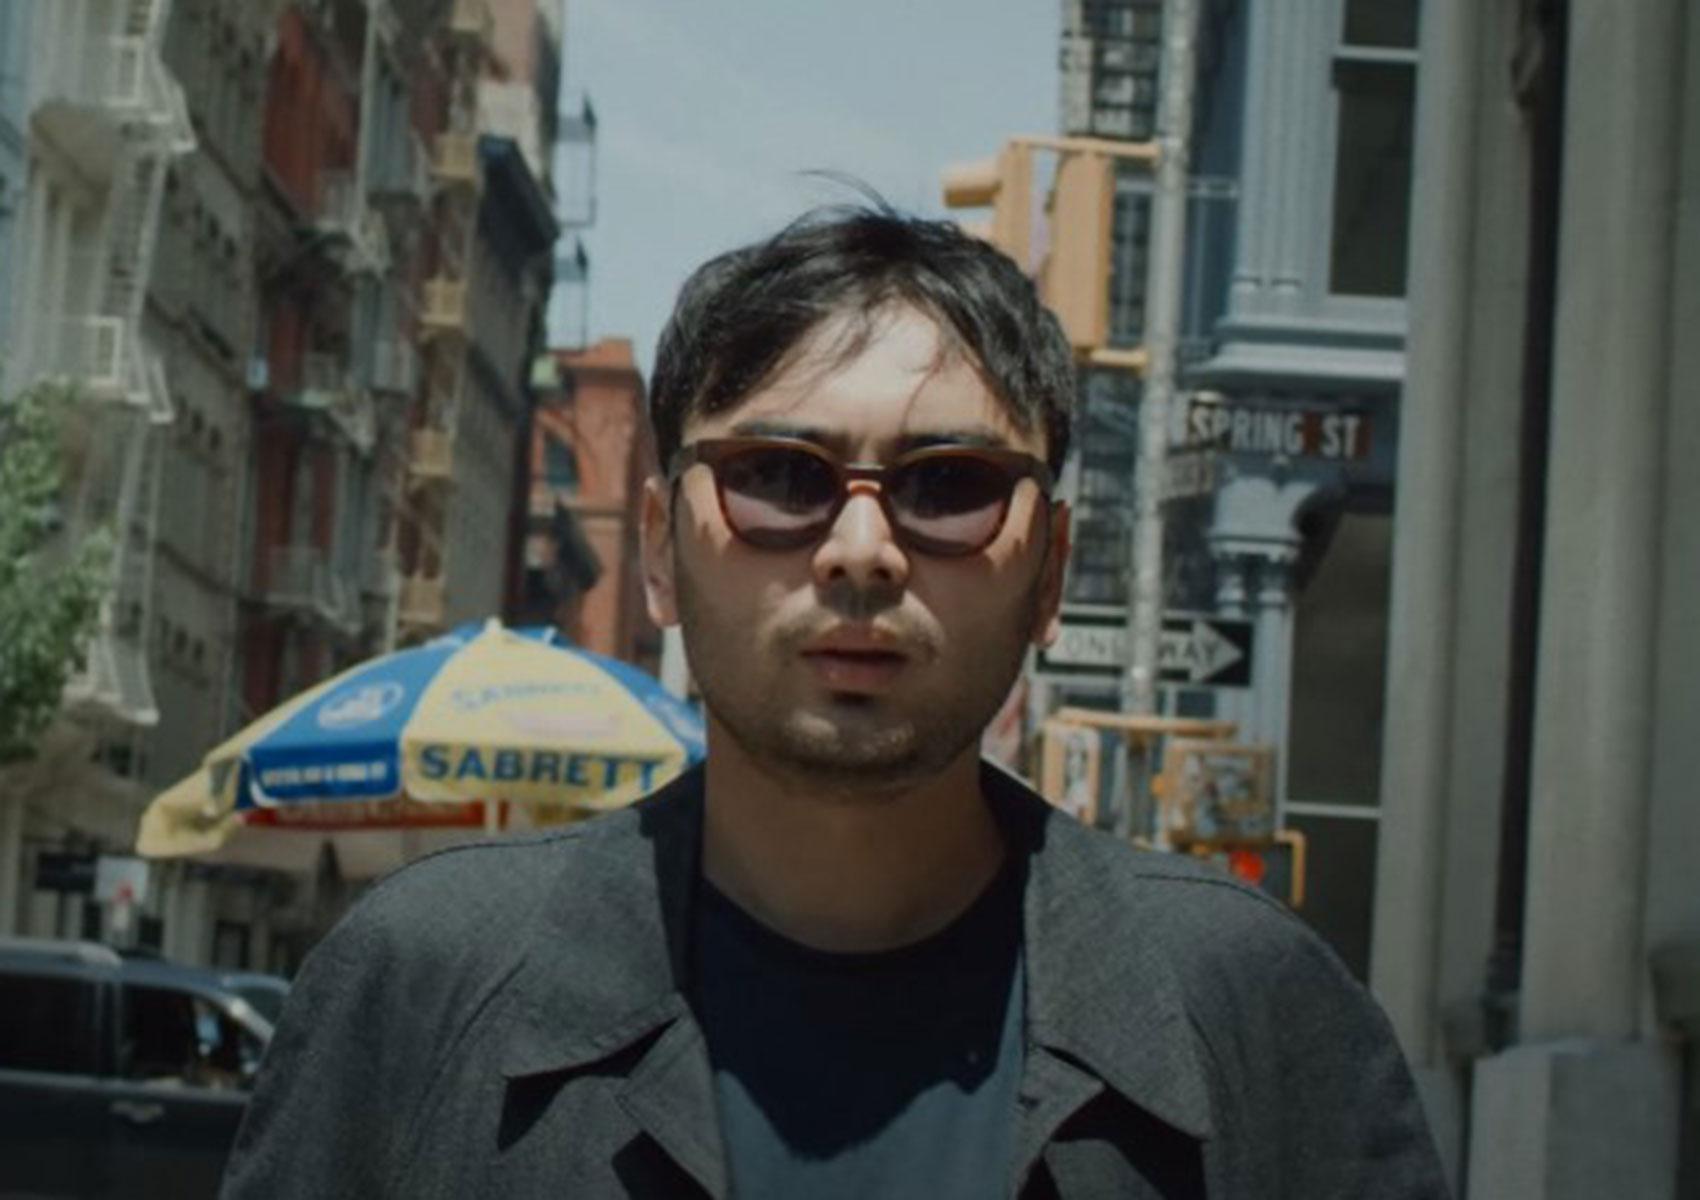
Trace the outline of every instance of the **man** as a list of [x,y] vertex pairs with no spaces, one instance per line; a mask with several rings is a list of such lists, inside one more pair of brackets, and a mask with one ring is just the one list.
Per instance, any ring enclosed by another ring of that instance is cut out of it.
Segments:
[[979,759],[978,741],[1033,645],[1056,635],[1069,519],[1053,488],[1067,448],[1073,379],[1067,342],[1013,263],[949,226],[862,209],[807,217],[770,241],[714,259],[687,282],[657,352],[651,413],[664,472],[644,493],[644,572],[654,618],[680,626],[708,714],[708,761],[642,804],[551,837],[447,851],[378,884],[304,967],[237,1143],[226,1196],[1222,1197],[1431,1197],[1445,1192],[1404,1063],[1377,1008],[1326,949],[1280,906],[1215,874],[1084,829]]

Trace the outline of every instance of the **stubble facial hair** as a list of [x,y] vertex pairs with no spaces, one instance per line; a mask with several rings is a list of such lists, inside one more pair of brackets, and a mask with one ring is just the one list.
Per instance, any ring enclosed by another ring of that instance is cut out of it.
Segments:
[[[738,635],[751,627],[749,617],[721,612],[680,557],[677,544],[672,547],[680,622],[693,674],[713,718],[748,756],[804,777],[826,779],[853,792],[883,791],[935,775],[979,739],[1009,693],[1025,659],[1027,640],[1037,618],[1043,569],[1037,570],[1005,624],[1006,635],[993,644],[947,644],[938,625],[903,614],[901,589],[855,586],[844,580],[826,589],[810,612],[781,626],[765,645],[750,647]],[[794,661],[804,646],[829,627],[844,622],[878,622],[895,633],[912,656],[924,660],[948,653],[952,694],[933,704],[901,705],[892,713],[882,697],[839,696],[823,711],[799,711],[766,686],[766,669]],[[753,663],[742,657],[751,650],[764,661]]]

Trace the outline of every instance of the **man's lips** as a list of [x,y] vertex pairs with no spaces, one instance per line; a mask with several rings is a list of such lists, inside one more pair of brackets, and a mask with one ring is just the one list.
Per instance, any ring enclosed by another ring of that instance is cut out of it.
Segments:
[[859,634],[829,636],[818,639],[804,647],[802,656],[826,686],[837,691],[870,692],[883,690],[893,683],[908,663],[909,657],[888,638]]

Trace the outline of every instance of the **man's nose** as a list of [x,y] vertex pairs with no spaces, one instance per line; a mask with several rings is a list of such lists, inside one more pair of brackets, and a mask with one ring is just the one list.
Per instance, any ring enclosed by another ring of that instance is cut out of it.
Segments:
[[900,585],[906,582],[909,568],[908,553],[899,545],[874,486],[865,484],[851,484],[850,494],[823,542],[818,547],[812,564],[820,584],[847,584],[859,588]]

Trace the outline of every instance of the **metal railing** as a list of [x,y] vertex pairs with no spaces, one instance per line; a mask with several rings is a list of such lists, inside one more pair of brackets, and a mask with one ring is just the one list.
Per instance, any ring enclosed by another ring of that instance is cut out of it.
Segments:
[[454,0],[450,23],[450,31],[457,36],[471,38],[487,44],[492,39],[494,31],[494,17],[487,0]]
[[314,217],[314,228],[332,237],[352,256],[344,261],[349,270],[382,270],[387,264],[389,249],[388,231],[380,215],[371,208],[357,186],[354,172],[342,169],[325,172],[320,179],[319,202]]
[[302,411],[320,414],[336,425],[351,442],[363,452],[369,449],[376,435],[376,415],[371,394],[351,379],[345,364],[338,356],[321,352],[311,352],[303,356],[298,384],[284,393],[287,401]]
[[127,321],[121,318],[93,316],[66,319],[60,324],[57,371],[71,378],[96,398],[116,398],[126,393],[128,384],[127,353],[131,339]]
[[422,323],[430,330],[440,332],[465,332],[467,289],[465,281],[439,277],[426,281],[421,316]]
[[413,431],[410,440],[409,470],[413,477],[422,482],[448,482],[452,480],[453,462],[453,439],[451,434],[441,429],[423,428]]
[[398,618],[403,624],[417,628],[433,628],[442,626],[445,613],[445,582],[441,576],[410,575],[403,577],[398,607]]
[[312,544],[285,544],[271,547],[268,552],[266,582],[262,592],[263,601],[269,605],[313,614],[332,625],[347,628],[358,624],[360,617],[359,595],[355,585],[334,569],[325,550]]
[[280,607],[308,609],[333,607],[330,576],[325,550],[317,546],[308,544],[286,544],[271,547],[267,554],[267,571],[262,596],[267,603]]
[[315,214],[315,224],[324,229],[339,232],[350,238],[355,237],[359,229],[362,209],[361,199],[357,192],[353,173],[346,170],[326,171],[320,178],[319,202]]
[[44,89],[42,99],[79,107],[103,110],[116,117],[128,117],[148,108],[152,100],[148,70],[148,49],[146,39],[132,36],[83,37],[72,36],[52,38],[52,60],[43,73]]
[[375,391],[410,396],[417,392],[421,375],[420,358],[416,347],[410,341],[394,338],[383,338],[374,343],[370,372],[369,384]]
[[432,158],[432,172],[437,179],[446,185],[458,184],[476,186],[480,181],[478,150],[478,135],[474,133],[444,131],[436,136]]
[[383,200],[402,200],[421,205],[429,200],[431,189],[432,158],[418,132],[409,132],[405,139],[399,139],[392,148],[379,156],[371,181],[371,191],[374,197]]

